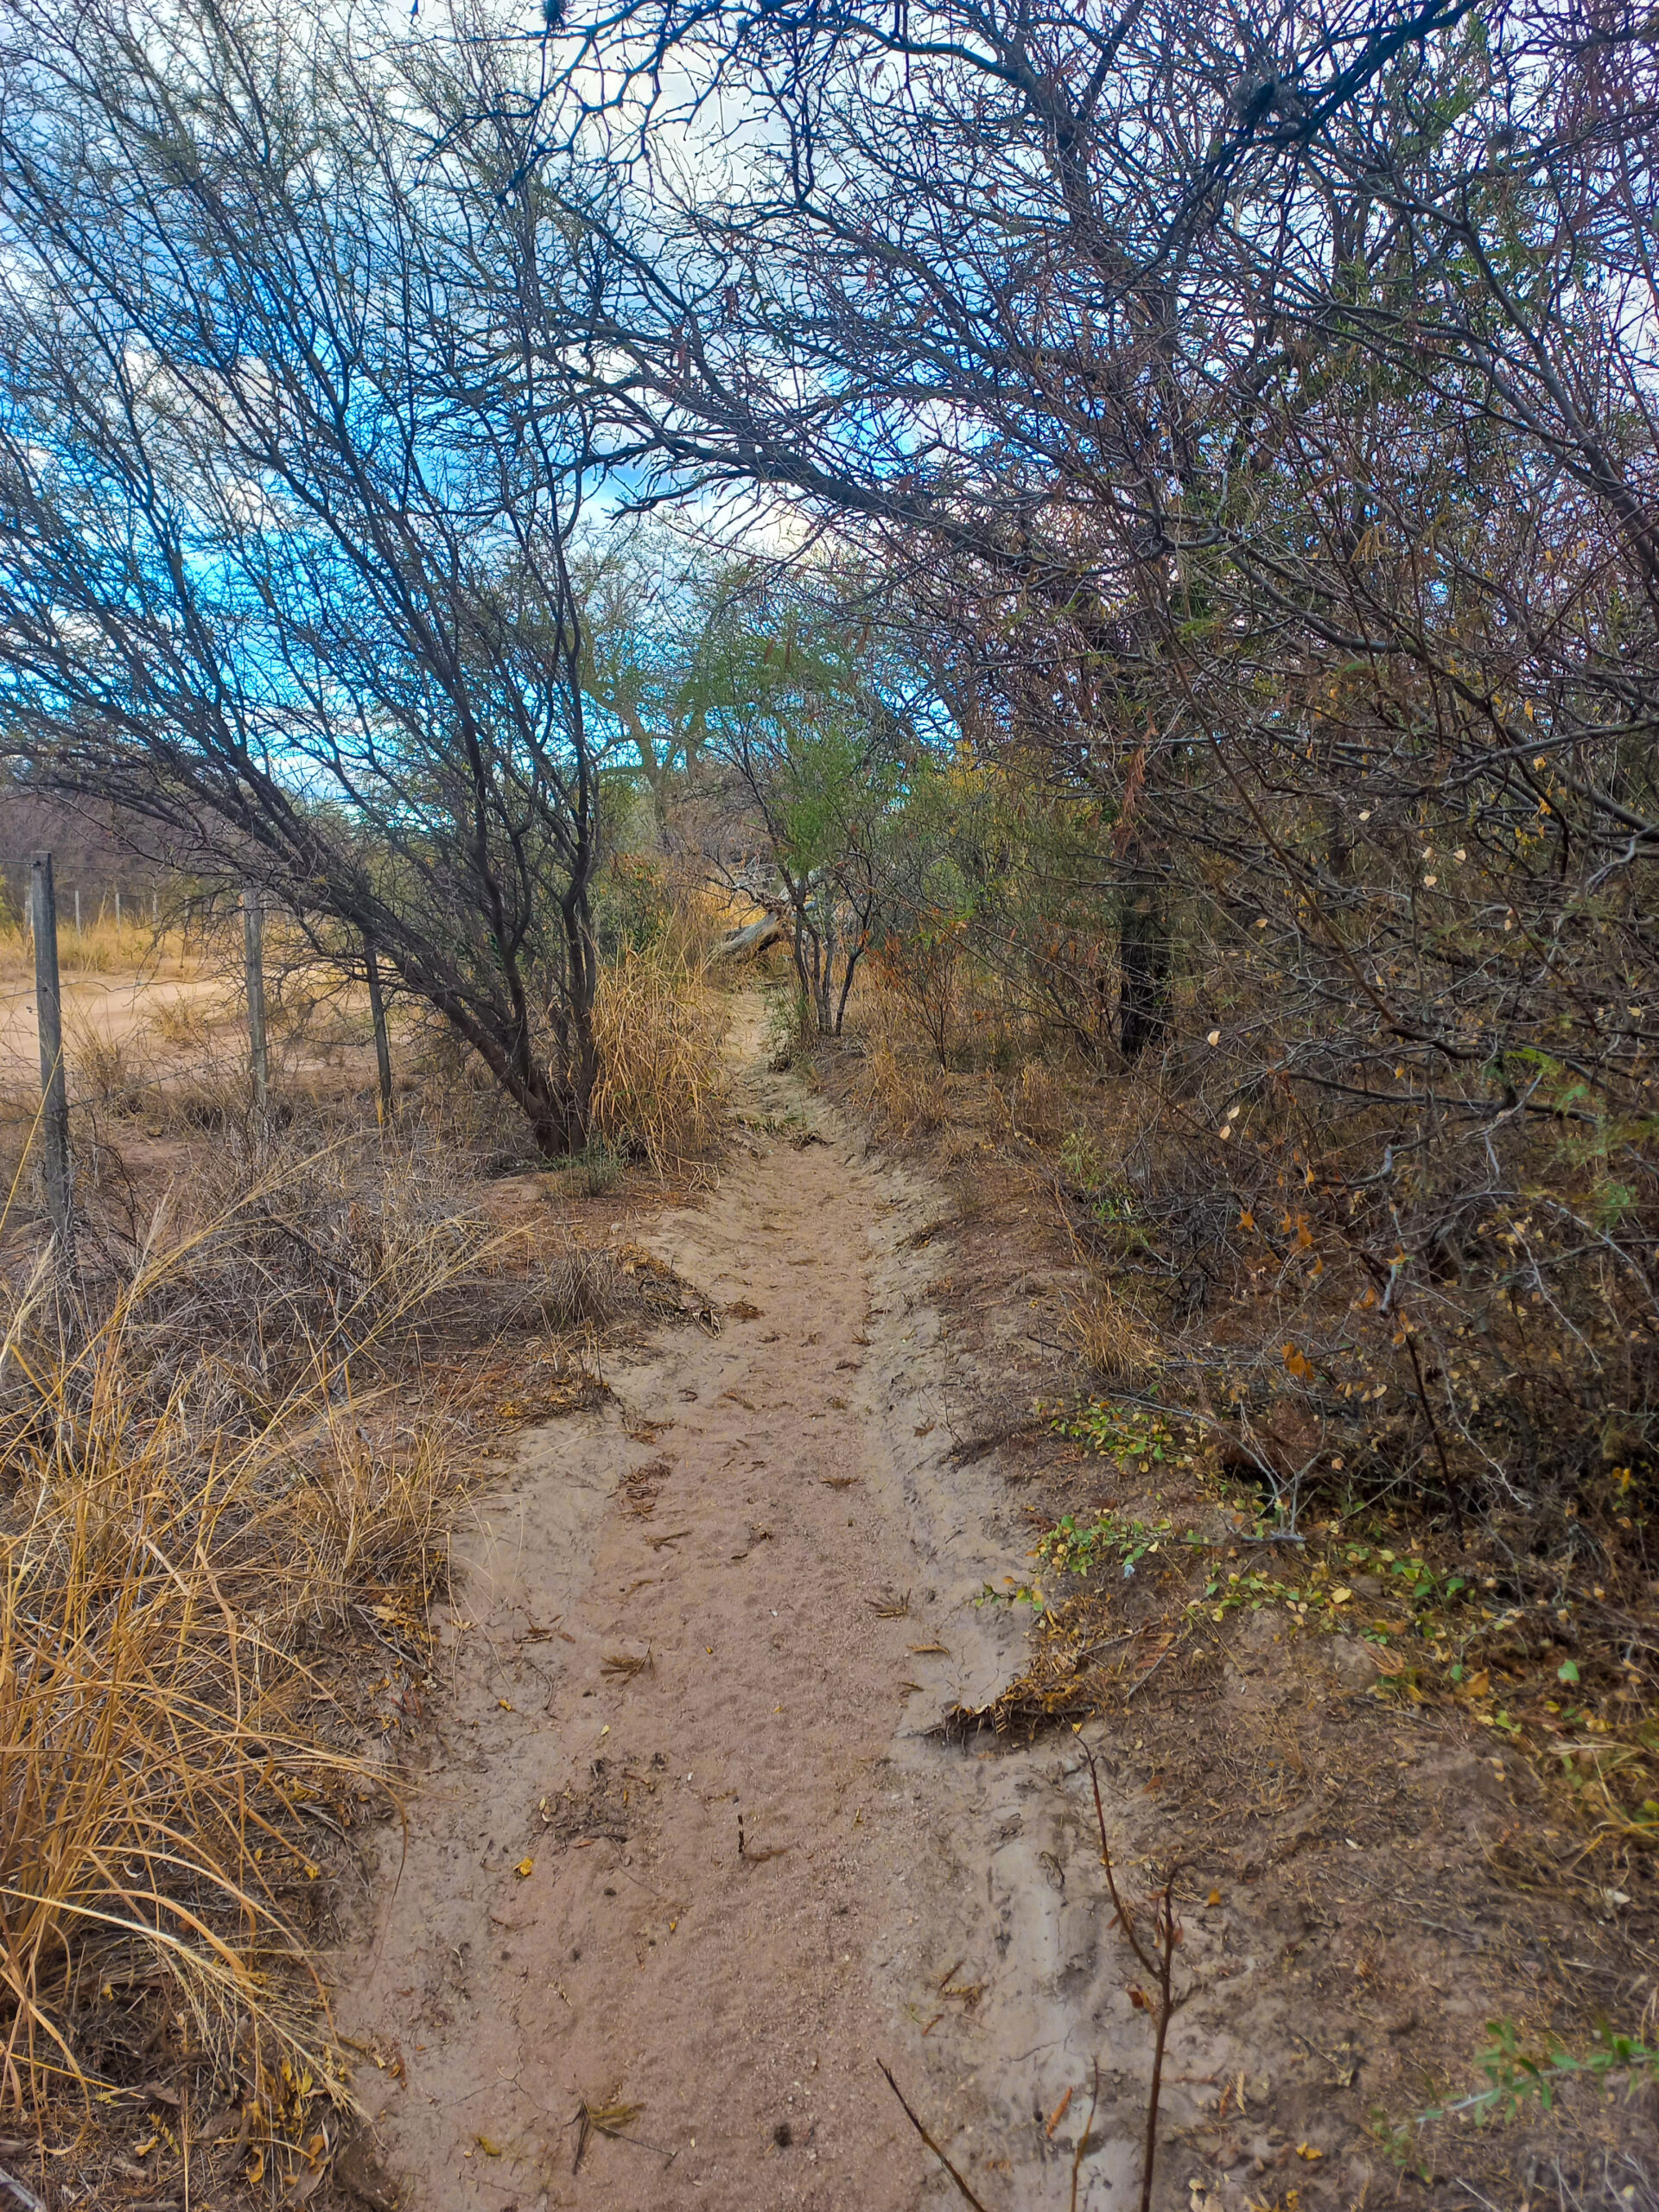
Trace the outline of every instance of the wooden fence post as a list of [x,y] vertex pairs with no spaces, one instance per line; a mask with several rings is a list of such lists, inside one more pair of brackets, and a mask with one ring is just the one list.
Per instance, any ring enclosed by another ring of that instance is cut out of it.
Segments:
[[114,889],[114,918],[117,932],[120,931],[122,925],[121,894],[120,887],[118,884]]
[[78,886],[74,893],[74,926],[78,938],[81,934],[81,896],[80,890]]
[[365,944],[367,980],[378,1078],[378,1122],[383,1128],[390,1122],[393,1111],[393,1086],[387,1024],[377,958],[372,941],[365,937]]
[[63,1057],[61,1003],[53,861],[50,853],[39,853],[31,857],[31,915],[35,939],[36,1002],[42,1096],[41,1122],[42,1167],[48,1210],[62,1259],[73,1263],[72,1182],[66,1074]]
[[257,890],[245,887],[242,895],[245,935],[245,974],[253,1096],[256,1108],[263,1113],[268,1106],[269,1079],[263,963],[263,897]]

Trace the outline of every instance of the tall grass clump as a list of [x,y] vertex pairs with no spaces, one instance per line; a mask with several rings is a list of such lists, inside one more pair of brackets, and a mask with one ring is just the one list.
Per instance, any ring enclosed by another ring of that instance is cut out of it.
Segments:
[[63,2101],[173,2073],[242,2109],[241,2151],[280,2168],[301,2137],[330,2139],[329,2107],[349,2102],[305,1937],[311,1891],[329,1834],[353,1817],[375,1770],[357,1754],[368,1717],[340,1631],[373,1605],[417,1617],[442,1573],[443,1511],[458,1478],[442,1421],[405,1420],[380,1382],[418,1317],[490,1256],[476,1222],[444,1214],[435,1178],[391,1153],[370,1170],[366,1146],[342,1158],[268,1157],[236,1202],[222,1195],[251,1165],[224,1156],[156,1211],[132,1242],[89,1236],[80,1281],[67,1286],[47,1259],[0,1280],[0,2104],[41,2121]]
[[626,946],[601,976],[594,1018],[601,1066],[593,1100],[593,1128],[611,1147],[643,1155],[660,1174],[709,1154],[717,1140],[727,1096],[721,1048],[726,1024],[725,1013],[701,970],[671,944],[656,943],[643,948]]
[[[124,918],[118,926],[107,914],[77,931],[60,899],[59,952],[60,971],[66,975],[125,975],[143,971],[150,975],[182,973],[191,963],[181,933],[174,928],[154,928],[147,922]],[[35,959],[33,935],[25,925],[16,922],[0,928],[0,981],[33,980]]]

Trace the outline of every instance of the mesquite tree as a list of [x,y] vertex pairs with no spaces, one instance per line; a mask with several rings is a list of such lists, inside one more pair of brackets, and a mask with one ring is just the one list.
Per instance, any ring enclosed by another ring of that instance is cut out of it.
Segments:
[[0,652],[8,747],[33,783],[108,798],[154,824],[158,849],[260,882],[300,919],[363,944],[480,1053],[549,1154],[582,1143],[595,1070],[589,888],[596,861],[594,765],[584,720],[579,621],[565,555],[587,458],[584,418],[545,383],[520,313],[531,241],[541,297],[569,275],[525,213],[539,178],[503,88],[434,74],[420,51],[360,60],[350,22],[325,12],[169,9],[162,0],[22,3],[9,11],[0,73]]
[[855,975],[869,946],[871,922],[883,874],[883,852],[907,753],[914,750],[902,691],[889,680],[894,673],[834,621],[845,582],[818,571],[786,582],[757,567],[726,575],[706,658],[722,671],[720,687],[708,694],[706,747],[721,778],[721,798],[707,850],[722,880],[752,896],[774,894],[789,933],[798,983],[820,1035],[840,1035]]

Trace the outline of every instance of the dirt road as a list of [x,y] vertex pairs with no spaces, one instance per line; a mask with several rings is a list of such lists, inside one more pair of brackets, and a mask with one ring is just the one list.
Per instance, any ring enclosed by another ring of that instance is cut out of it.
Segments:
[[[143,1036],[153,1055],[154,1045],[148,1033],[163,1011],[190,1006],[207,1016],[218,1008],[227,995],[223,980],[213,976],[159,976],[138,971],[110,975],[70,972],[62,980],[63,1020],[72,1057],[86,1039],[121,1046]],[[0,984],[0,1089],[34,1084],[38,1078],[39,1054],[36,1007],[32,982],[16,978]]]
[[[436,1763],[413,1802],[407,1859],[387,1829],[374,1915],[340,1963],[339,2024],[388,2063],[360,2072],[382,2163],[420,2212],[582,2205],[597,2212],[759,2211],[880,2212],[957,2200],[876,2070],[883,2059],[991,2208],[1065,2205],[1092,2060],[1101,2060],[1113,2110],[1083,2164],[1082,2206],[1131,2202],[1145,2038],[1091,1870],[1083,1788],[1070,1747],[947,1749],[922,1732],[953,1698],[982,1699],[1018,1666],[1022,1624],[972,1600],[1016,1563],[1028,1541],[989,1463],[951,1465],[951,1418],[968,1382],[922,1294],[934,1259],[906,1242],[945,1205],[873,1158],[791,1080],[765,1073],[753,1015],[740,1032],[741,1103],[753,1130],[708,1204],[662,1222],[652,1247],[727,1309],[718,1336],[688,1326],[610,1378],[621,1404],[537,1432],[467,1534]],[[639,2107],[620,2139],[581,2131],[580,2101]]]

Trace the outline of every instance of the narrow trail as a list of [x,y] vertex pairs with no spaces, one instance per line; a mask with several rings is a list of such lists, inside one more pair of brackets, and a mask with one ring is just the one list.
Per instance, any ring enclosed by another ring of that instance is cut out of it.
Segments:
[[[749,1136],[707,1204],[662,1220],[651,1246],[728,1312],[719,1336],[683,1328],[609,1377],[620,1403],[536,1431],[465,1533],[437,1755],[411,1802],[407,1854],[387,1829],[372,1919],[336,1961],[340,2028],[387,2063],[359,2072],[381,2164],[418,2212],[582,2205],[594,2212],[760,2211],[879,2212],[958,2201],[880,2078],[882,2058],[994,2212],[1065,2205],[1091,2061],[1122,2088],[1120,2113],[1085,2161],[1080,2205],[1123,2203],[1134,2173],[1132,2090],[1145,2046],[1096,1896],[1082,1784],[1062,1744],[1021,1751],[944,1748],[923,1732],[953,1698],[983,1699],[1017,1667],[1020,1624],[972,1601],[1025,1546],[989,1465],[952,1466],[950,1420],[966,1381],[922,1294],[934,1261],[905,1240],[945,1210],[940,1198],[874,1159],[792,1079],[765,1072],[757,1006],[744,1001],[733,1046]],[[639,2107],[623,2139],[580,2133],[581,2101]],[[1073,2108],[1051,2137],[1042,2120],[1071,2088]]]

